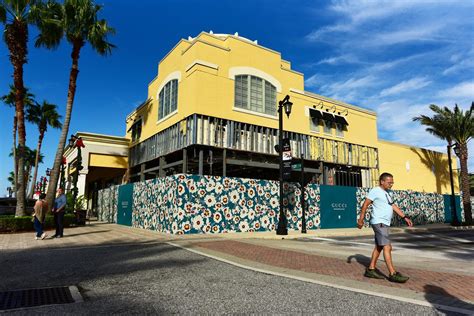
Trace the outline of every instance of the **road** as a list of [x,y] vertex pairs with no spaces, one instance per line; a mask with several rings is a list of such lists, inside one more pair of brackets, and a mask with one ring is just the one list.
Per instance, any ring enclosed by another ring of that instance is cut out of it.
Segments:
[[[0,291],[19,289],[73,285],[78,286],[84,298],[82,303],[38,307],[12,312],[20,315],[33,314],[231,314],[349,314],[382,314],[433,315],[446,313],[432,308],[359,293],[244,269],[175,247],[164,241],[147,238],[130,242],[124,237],[123,242],[109,242],[104,239],[102,243],[64,246],[63,241],[45,240],[47,247],[27,247],[23,249],[2,249],[0,256]],[[311,243],[330,246],[334,243],[347,242],[345,238],[336,238],[332,241],[312,239],[293,242],[307,245]],[[368,243],[368,238],[350,240],[363,244]],[[104,232],[114,230],[113,226],[108,226]]]

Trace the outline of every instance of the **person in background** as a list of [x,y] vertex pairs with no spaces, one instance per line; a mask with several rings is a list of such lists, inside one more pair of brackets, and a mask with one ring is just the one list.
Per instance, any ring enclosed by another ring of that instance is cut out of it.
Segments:
[[46,195],[47,194],[41,193],[38,200],[36,202],[34,206],[34,211],[33,215],[32,213],[34,226],[36,233],[35,240],[43,239],[48,236],[47,235],[43,230],[43,228],[45,217],[47,210],[47,203],[45,199]]
[[364,275],[370,278],[382,279],[385,277],[376,270],[376,264],[380,254],[383,251],[385,262],[389,271],[389,281],[399,283],[405,283],[409,278],[396,271],[393,265],[391,253],[392,249],[389,234],[389,230],[392,217],[394,212],[403,219],[404,219],[408,226],[413,226],[411,219],[405,215],[399,207],[395,205],[389,191],[394,184],[393,175],[389,173],[382,173],[379,178],[379,186],[371,189],[369,192],[361,210],[360,216],[357,223],[359,229],[363,228],[366,210],[372,204],[373,208],[371,216],[370,222],[375,234],[375,245],[369,266]]
[[63,237],[63,226],[64,214],[66,203],[66,196],[62,188],[58,188],[57,191],[57,197],[56,197],[52,211],[54,215],[54,219],[56,230],[56,232],[53,238],[59,238]]

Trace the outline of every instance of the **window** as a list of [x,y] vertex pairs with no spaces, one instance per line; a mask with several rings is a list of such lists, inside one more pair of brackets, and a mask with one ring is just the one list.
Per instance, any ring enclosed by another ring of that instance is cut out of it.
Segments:
[[249,75],[237,75],[235,78],[235,101],[234,105],[235,107],[270,115],[276,115],[276,89],[272,84],[261,78]]
[[314,132],[318,132],[318,134],[320,130],[319,123],[319,119],[314,117],[311,117],[309,118],[310,122],[310,131]]
[[340,137],[344,137],[344,125],[340,123],[335,123],[336,129],[336,136]]
[[133,123],[129,130],[130,132],[131,130],[132,138],[132,142],[139,140],[140,136],[141,138],[142,124],[142,120],[140,119]]
[[159,94],[159,99],[158,118],[159,120],[164,118],[177,110],[178,86],[178,81],[179,80],[175,79],[168,82],[162,89]]
[[333,123],[330,121],[324,120],[322,121],[323,123],[323,129],[325,134],[333,135],[332,134]]
[[324,118],[323,114],[319,111],[315,109],[309,109],[310,129],[310,131],[319,133],[320,129],[319,124],[320,126],[320,122],[322,122]]

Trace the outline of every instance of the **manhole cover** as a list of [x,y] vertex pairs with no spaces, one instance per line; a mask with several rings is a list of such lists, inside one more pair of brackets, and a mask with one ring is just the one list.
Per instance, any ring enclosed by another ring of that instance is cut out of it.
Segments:
[[5,310],[23,308],[46,305],[72,303],[76,301],[81,297],[76,287],[52,287],[50,288],[43,288],[20,290],[0,292],[0,310]]

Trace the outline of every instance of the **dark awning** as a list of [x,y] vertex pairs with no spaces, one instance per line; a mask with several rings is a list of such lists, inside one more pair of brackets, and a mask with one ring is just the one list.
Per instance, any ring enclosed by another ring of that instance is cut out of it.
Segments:
[[326,112],[324,112],[322,113],[323,117],[323,121],[324,120],[331,122],[335,122],[335,118],[334,115],[331,114]]
[[313,118],[319,119],[323,119],[323,116],[321,112],[317,110],[313,109],[310,109],[310,117]]
[[348,127],[348,123],[347,121],[343,116],[335,115],[335,122],[343,125],[347,125]]

